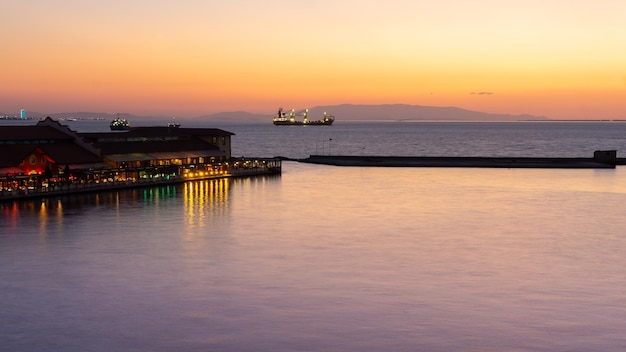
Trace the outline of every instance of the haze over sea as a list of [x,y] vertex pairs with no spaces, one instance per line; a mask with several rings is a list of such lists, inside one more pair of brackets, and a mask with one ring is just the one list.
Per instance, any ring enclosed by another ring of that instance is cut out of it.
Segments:
[[[617,351],[626,350],[626,276],[626,247],[624,205],[626,198],[626,166],[608,170],[437,168],[347,168],[284,162],[282,176],[195,182],[169,186],[0,204],[0,351]],[[397,123],[339,122],[330,127],[277,127],[267,124],[181,122],[184,127],[217,127],[233,132],[234,156],[303,158],[311,154],[450,156],[592,156],[594,150],[617,149],[619,158],[626,149],[626,122]],[[106,131],[109,121],[67,121],[77,131]],[[135,125],[164,124],[168,121],[137,121]]]

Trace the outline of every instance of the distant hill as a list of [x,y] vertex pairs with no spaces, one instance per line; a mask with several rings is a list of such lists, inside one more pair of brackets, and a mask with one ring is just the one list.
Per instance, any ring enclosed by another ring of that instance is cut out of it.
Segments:
[[413,121],[417,120],[436,121],[510,121],[533,120],[550,120],[544,116],[499,114],[494,114],[475,111],[454,107],[442,107],[396,104],[374,105],[362,105],[342,104],[344,105],[320,106],[309,109],[309,115],[313,118],[320,116],[325,112],[336,117],[337,121],[344,120],[357,120],[370,121],[374,120],[393,121]]
[[[494,114],[475,111],[454,107],[440,107],[400,104],[366,105],[343,104],[339,105],[318,106],[309,108],[309,119],[321,119],[324,112],[334,116],[337,122],[346,121],[512,121],[535,120],[551,120],[545,116],[498,114]],[[270,122],[276,111],[269,111],[265,114],[258,114],[242,111],[223,112],[191,118],[193,120],[202,120],[218,122]],[[27,112],[28,118],[41,119],[49,116],[57,120],[72,119],[99,119],[112,120],[119,114],[84,112],[78,112],[47,114],[32,112]],[[118,116],[132,121],[154,119],[159,117],[137,116],[121,112]],[[293,107],[283,106],[287,112]],[[305,108],[299,109],[295,107],[297,112]]]
[[[544,116],[499,114],[494,114],[475,111],[454,107],[440,107],[400,104],[366,105],[344,104],[340,105],[318,106],[309,108],[309,119],[321,119],[324,112],[334,116],[338,122],[343,121],[511,121],[534,120],[551,120]],[[237,112],[226,112],[202,116],[201,118],[213,121],[234,121],[251,122],[270,121],[276,112],[272,111],[267,114],[254,114],[241,111]],[[287,112],[292,107],[284,107]],[[304,109],[295,109],[299,111]]]
[[271,113],[265,114],[255,114],[247,112],[241,111],[237,111],[233,112],[223,112],[207,115],[202,116],[196,119],[208,120],[212,121],[221,122],[250,122],[271,121],[272,116]]

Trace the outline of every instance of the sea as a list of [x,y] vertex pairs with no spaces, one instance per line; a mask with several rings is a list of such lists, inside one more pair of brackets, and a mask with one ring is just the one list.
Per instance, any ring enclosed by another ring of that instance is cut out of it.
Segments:
[[[536,169],[339,167],[284,161],[282,175],[198,181],[166,186],[0,203],[0,351],[491,351],[626,351],[626,165],[611,169]],[[350,155],[591,157],[596,149],[626,151],[626,121],[579,122],[344,122],[338,119],[333,126],[274,126],[270,123],[181,122],[182,127],[214,127],[233,132],[233,156],[303,158],[313,154]],[[69,127],[80,132],[106,131],[108,121],[67,121]]]

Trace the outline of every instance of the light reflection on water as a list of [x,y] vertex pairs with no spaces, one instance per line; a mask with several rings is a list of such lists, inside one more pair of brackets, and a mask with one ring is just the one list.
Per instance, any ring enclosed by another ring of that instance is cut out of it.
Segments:
[[0,338],[8,350],[35,351],[167,351],[171,350],[194,351],[416,351],[622,351],[626,346],[626,303],[624,274],[626,245],[622,205],[626,197],[625,170],[575,170],[367,168],[343,168],[287,163],[282,176],[184,183],[180,185],[0,205]]

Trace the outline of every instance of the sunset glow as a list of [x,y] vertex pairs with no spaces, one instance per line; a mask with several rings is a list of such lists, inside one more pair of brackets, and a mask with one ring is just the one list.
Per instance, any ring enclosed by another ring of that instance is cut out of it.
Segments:
[[79,111],[126,112],[137,115],[193,117],[223,111],[243,111],[272,114],[278,106],[308,107],[338,104],[407,104],[458,107],[492,113],[537,115],[557,119],[626,119],[626,1],[603,0],[532,0],[521,2],[482,0],[469,2],[457,0],[427,1],[392,0],[336,1],[236,0],[225,2],[191,0],[183,2],[125,1],[90,2],[65,0],[50,2],[26,0],[2,5],[4,31],[0,61],[0,113],[18,113],[19,109],[47,113]]

